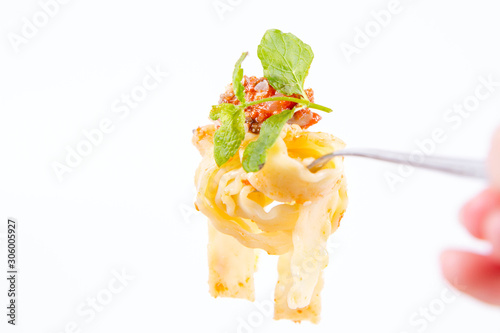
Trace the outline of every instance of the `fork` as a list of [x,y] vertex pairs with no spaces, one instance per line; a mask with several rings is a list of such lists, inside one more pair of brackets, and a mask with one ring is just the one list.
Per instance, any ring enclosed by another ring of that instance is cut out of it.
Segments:
[[418,156],[410,153],[389,151],[376,149],[353,148],[339,150],[332,153],[321,156],[308,165],[308,169],[314,173],[321,169],[333,158],[339,156],[352,156],[363,157],[378,160],[421,168],[439,171],[456,175],[481,179],[485,180],[489,179],[485,161],[443,157],[431,156]]

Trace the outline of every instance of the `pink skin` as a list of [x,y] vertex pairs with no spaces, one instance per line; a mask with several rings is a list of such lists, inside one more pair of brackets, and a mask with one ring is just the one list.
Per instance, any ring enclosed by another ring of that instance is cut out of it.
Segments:
[[454,287],[484,302],[500,306],[500,128],[494,137],[488,163],[491,180],[491,186],[464,206],[462,210],[462,221],[467,230],[475,237],[486,241],[492,246],[489,255],[481,255],[458,250],[447,250],[441,256],[441,263],[444,276]]

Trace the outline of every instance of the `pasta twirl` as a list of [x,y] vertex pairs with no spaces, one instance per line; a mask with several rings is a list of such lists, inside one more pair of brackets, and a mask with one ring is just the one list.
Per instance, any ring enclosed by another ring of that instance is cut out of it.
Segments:
[[[218,167],[213,159],[211,146],[215,124],[196,129],[193,140],[203,157],[196,174],[197,197],[196,204],[199,210],[210,218],[211,225],[209,249],[225,247],[225,251],[210,251],[210,291],[217,296],[240,297],[254,300],[252,278],[255,256],[252,249],[260,248],[274,255],[280,255],[279,280],[276,290],[275,319],[287,318],[299,321],[305,319],[315,322],[319,319],[319,294],[322,284],[321,274],[328,262],[326,243],[328,238],[338,227],[347,205],[346,187],[341,158],[335,158],[325,168],[314,174],[308,171],[306,165],[309,160],[344,147],[342,141],[329,134],[304,131],[297,125],[285,125],[278,140],[268,153],[267,162],[261,170],[255,173],[246,173],[241,166],[242,149],[257,136],[248,132],[239,152],[224,166]],[[214,244],[220,237],[219,233],[233,236],[223,242],[237,240],[238,244]],[[225,261],[223,270],[219,267],[221,261]],[[219,278],[212,278],[216,271]],[[221,259],[216,256],[230,256]],[[229,261],[238,262],[234,266]],[[234,287],[241,284],[241,288]]]

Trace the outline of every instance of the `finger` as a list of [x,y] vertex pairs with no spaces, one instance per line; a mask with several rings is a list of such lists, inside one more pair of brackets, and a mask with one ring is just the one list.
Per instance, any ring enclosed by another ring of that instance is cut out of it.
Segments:
[[487,189],[466,204],[463,208],[461,214],[461,218],[462,222],[468,231],[474,236],[481,239],[485,239],[485,235],[483,233],[484,229],[483,225],[485,220],[492,211],[500,207],[500,191],[493,189]]
[[500,127],[496,132],[493,138],[492,146],[490,151],[488,164],[491,181],[494,187],[498,190],[500,190]]
[[467,294],[484,302],[496,305],[500,305],[500,265],[494,261],[489,257],[467,252],[452,250],[444,252],[441,256],[441,263],[443,274],[448,281],[457,289]]
[[485,237],[485,239],[491,243],[492,247],[491,257],[498,263],[500,264],[500,207],[490,213],[486,219],[484,223],[483,232],[482,232]]

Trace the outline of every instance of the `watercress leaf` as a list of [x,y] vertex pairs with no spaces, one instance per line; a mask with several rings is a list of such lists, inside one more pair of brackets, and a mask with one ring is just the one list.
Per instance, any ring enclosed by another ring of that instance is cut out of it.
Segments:
[[235,95],[241,103],[244,103],[245,101],[244,87],[242,83],[241,83],[243,76],[243,69],[241,68],[241,64],[248,54],[248,52],[244,52],[239,59],[236,64],[233,73],[233,88]]
[[250,143],[246,148],[243,155],[243,159],[242,163],[243,167],[246,172],[257,172],[263,167],[267,158],[267,152],[274,144],[279,136],[284,125],[294,114],[295,108],[291,110],[286,110],[278,114],[272,116],[265,120],[262,124],[259,136],[257,140]]
[[232,104],[227,103],[215,109],[218,110],[218,118],[221,122],[221,127],[215,132],[214,139],[214,157],[218,166],[221,166],[234,156],[237,152],[245,136],[245,126],[244,128],[245,118],[243,108]]
[[210,119],[216,121],[214,120],[219,120],[221,111],[225,108],[230,108],[230,104],[229,103],[225,103],[223,104],[213,105],[211,111],[209,115]]
[[304,99],[308,99],[303,89],[305,78],[307,77],[314,55],[310,46],[304,43],[297,37],[290,33],[284,33],[276,29],[271,29],[265,33],[258,48],[258,56],[262,63],[264,70],[264,75],[272,86],[279,92],[288,95],[297,94],[302,95]]

